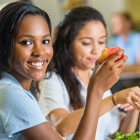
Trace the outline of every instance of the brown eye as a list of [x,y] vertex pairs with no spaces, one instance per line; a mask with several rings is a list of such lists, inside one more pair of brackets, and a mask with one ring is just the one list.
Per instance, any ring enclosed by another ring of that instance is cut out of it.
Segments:
[[32,44],[31,41],[25,40],[20,43],[23,45],[31,45]]
[[44,40],[43,39],[42,44],[49,44],[50,40]]
[[86,45],[90,45],[92,43],[81,43],[86,46]]
[[107,43],[105,42],[99,42],[100,45]]

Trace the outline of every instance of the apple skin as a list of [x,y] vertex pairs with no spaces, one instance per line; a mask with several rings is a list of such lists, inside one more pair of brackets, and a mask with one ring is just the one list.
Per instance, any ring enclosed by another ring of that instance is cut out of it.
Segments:
[[[99,57],[99,63],[101,64],[107,59],[115,53],[121,49],[121,48],[117,46],[112,46],[114,47],[105,48],[101,53]],[[122,58],[124,55],[123,53],[115,62]],[[121,64],[120,68],[122,66]]]

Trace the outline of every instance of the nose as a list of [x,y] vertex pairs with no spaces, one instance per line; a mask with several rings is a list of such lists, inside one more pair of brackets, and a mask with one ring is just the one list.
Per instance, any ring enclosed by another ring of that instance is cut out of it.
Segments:
[[37,44],[35,44],[33,48],[32,55],[38,57],[43,56],[45,53],[45,49],[43,45],[39,43]]
[[100,53],[99,46],[95,43],[93,43],[91,51],[92,54],[99,54]]

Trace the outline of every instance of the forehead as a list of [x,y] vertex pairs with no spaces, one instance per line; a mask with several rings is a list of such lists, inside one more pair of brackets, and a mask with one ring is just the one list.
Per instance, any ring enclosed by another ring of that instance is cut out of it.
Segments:
[[100,21],[90,21],[88,22],[79,30],[78,35],[78,36],[83,35],[88,35],[86,36],[90,35],[88,36],[93,35],[95,36],[96,35],[101,35],[99,34],[106,35],[106,30],[102,22]]
[[17,34],[21,34],[28,33],[32,32],[34,34],[38,33],[40,31],[41,34],[43,30],[44,34],[46,32],[50,34],[49,28],[47,23],[46,21],[42,16],[38,15],[27,15],[23,17],[19,25],[19,26]]
[[113,15],[112,19],[115,20],[123,21],[124,17],[122,15],[118,14],[114,15]]

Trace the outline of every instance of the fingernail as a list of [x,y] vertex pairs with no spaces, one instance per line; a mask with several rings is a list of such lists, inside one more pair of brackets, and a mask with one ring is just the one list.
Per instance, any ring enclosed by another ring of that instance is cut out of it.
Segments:
[[125,108],[124,111],[127,111],[129,109]]
[[121,105],[122,104],[117,104],[117,107],[120,107]]

